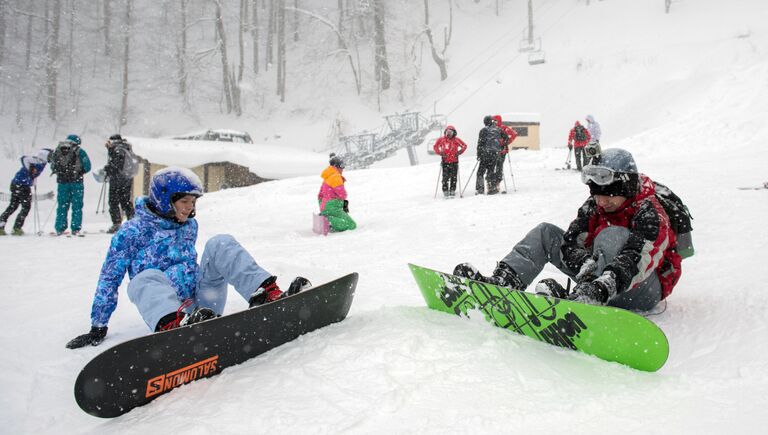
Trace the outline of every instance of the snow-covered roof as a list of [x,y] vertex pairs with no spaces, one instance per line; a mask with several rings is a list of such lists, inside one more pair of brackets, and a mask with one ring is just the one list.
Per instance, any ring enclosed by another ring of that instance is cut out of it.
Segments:
[[132,145],[135,153],[153,163],[191,168],[205,164],[224,161],[248,167],[251,172],[265,179],[279,179],[318,174],[328,163],[328,157],[325,155],[285,146],[211,141],[205,141],[163,138],[125,137]]
[[541,115],[540,113],[509,112],[500,114],[502,118],[502,122],[525,122],[529,123],[531,122],[540,123]]

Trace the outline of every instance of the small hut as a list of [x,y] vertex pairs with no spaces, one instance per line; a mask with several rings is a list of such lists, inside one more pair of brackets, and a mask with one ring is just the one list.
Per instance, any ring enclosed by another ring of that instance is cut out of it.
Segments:
[[516,131],[518,135],[511,145],[511,149],[519,149],[540,150],[540,114],[536,113],[522,113],[514,112],[512,113],[505,113],[501,114],[503,124],[510,127]]

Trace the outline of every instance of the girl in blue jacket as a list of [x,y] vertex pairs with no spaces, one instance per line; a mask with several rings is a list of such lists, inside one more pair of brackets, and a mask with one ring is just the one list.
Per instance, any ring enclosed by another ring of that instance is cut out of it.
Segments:
[[169,167],[157,172],[152,178],[149,197],[137,198],[135,217],[124,223],[113,237],[101,271],[91,310],[91,330],[67,343],[68,349],[100,344],[106,335],[108,322],[117,305],[118,289],[126,273],[129,277],[128,297],[137,307],[147,326],[153,331],[167,330],[222,315],[227,295],[227,285],[230,284],[253,306],[279,299],[283,294],[276,282],[276,278],[256,263],[249,253],[230,235],[217,235],[207,242],[199,265],[195,247],[199,223],[194,219],[196,200],[203,195],[202,183],[192,171],[181,168]]
[[22,167],[15,175],[10,184],[11,197],[9,205],[0,217],[0,235],[6,235],[5,228],[6,222],[19,206],[22,207],[14,223],[12,235],[23,235],[22,227],[29,212],[31,207],[32,191],[36,179],[45,169],[50,149],[43,149],[34,156],[24,156],[20,159]]

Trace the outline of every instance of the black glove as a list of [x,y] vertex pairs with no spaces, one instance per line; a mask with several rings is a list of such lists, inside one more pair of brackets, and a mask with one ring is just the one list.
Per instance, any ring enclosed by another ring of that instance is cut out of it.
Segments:
[[92,326],[90,332],[79,336],[71,340],[66,344],[66,348],[75,349],[83,347],[87,345],[97,346],[103,341],[107,333],[107,326],[101,327]]
[[349,202],[348,200],[344,200],[343,205],[343,211],[347,213],[349,213]]
[[572,150],[573,147],[570,143],[568,146],[569,151]]

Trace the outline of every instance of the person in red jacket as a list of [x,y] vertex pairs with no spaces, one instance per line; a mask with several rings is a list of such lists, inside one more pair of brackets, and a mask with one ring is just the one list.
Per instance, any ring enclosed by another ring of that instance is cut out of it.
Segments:
[[458,169],[459,155],[463,154],[468,147],[461,139],[457,137],[457,132],[454,126],[448,125],[444,131],[444,136],[437,139],[433,147],[435,153],[442,157],[441,165],[442,171],[442,189],[444,197],[448,198],[455,197]]
[[570,131],[568,139],[568,148],[574,150],[574,155],[577,167],[577,170],[581,171],[586,159],[583,153],[584,147],[591,141],[591,136],[587,128],[581,125],[579,121],[576,121],[574,126]]
[[510,127],[502,123],[502,117],[499,115],[494,115],[493,118],[495,121],[497,126],[508,136],[508,140],[502,143],[502,149],[499,155],[499,159],[497,161],[495,170],[496,178],[499,182],[496,190],[499,190],[501,182],[504,176],[503,171],[504,163],[507,155],[510,150],[509,147],[516,138],[518,133]]
[[578,210],[577,215],[566,230],[549,223],[541,223],[533,229],[500,261],[491,276],[485,276],[467,262],[455,266],[454,275],[524,291],[549,262],[578,284],[570,292],[552,278],[544,279],[535,286],[536,293],[597,305],[606,305],[630,310],[647,311],[671,294],[681,275],[681,257],[677,250],[677,240],[668,215],[656,196],[653,180],[639,172],[632,156],[627,150],[612,148],[604,151],[592,164],[585,166],[582,172],[582,182],[589,187],[590,196]]

